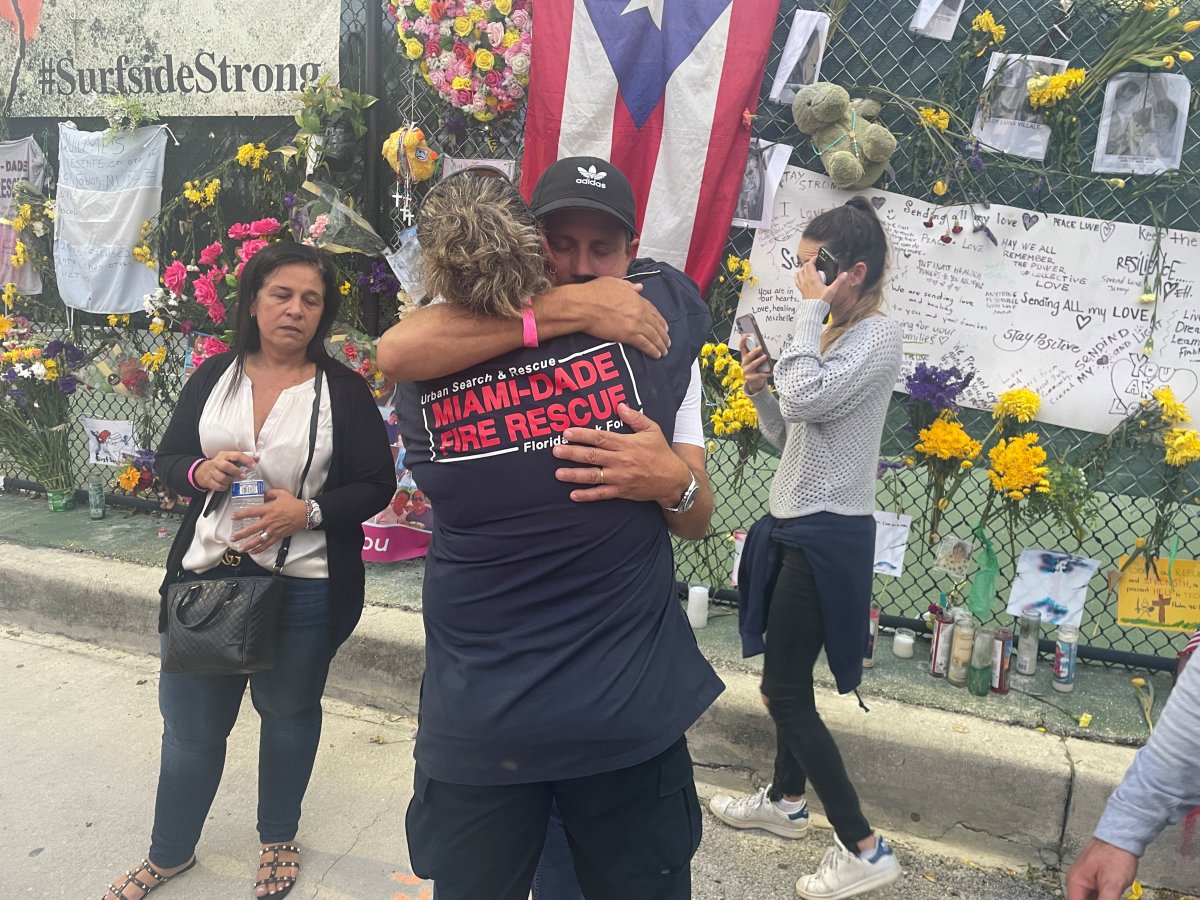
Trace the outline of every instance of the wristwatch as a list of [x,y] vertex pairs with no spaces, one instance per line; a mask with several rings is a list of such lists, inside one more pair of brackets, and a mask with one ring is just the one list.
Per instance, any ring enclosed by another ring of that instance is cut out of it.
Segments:
[[312,530],[317,528],[323,523],[323,518],[321,510],[318,504],[312,500],[306,500],[306,530]]
[[688,512],[694,504],[697,496],[699,487],[694,473],[691,473],[690,482],[677,505],[673,507],[666,507],[665,511],[672,513],[681,514]]

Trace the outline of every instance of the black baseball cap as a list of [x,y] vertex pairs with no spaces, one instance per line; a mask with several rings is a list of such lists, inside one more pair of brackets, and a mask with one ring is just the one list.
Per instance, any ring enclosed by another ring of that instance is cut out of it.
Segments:
[[549,166],[536,183],[532,197],[531,208],[539,220],[556,211],[567,209],[592,209],[606,213],[615,218],[632,234],[637,234],[636,210],[632,187],[624,174],[609,162],[597,157],[580,156],[565,158]]

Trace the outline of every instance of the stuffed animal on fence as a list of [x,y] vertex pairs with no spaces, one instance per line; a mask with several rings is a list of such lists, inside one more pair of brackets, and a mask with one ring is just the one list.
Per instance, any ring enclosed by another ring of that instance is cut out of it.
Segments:
[[850,190],[868,188],[877,181],[897,147],[897,140],[886,127],[870,120],[881,110],[878,102],[864,99],[851,100],[845,88],[829,83],[816,83],[802,87],[798,92],[792,107],[794,119],[800,131],[810,136],[829,176],[839,188]]
[[434,174],[439,154],[428,146],[423,130],[413,125],[405,125],[390,135],[383,145],[382,154],[398,176],[403,174],[402,166],[406,166],[413,181],[425,181]]

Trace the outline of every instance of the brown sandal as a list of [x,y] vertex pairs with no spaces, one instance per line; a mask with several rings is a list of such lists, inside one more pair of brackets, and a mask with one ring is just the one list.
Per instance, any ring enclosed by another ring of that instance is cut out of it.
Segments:
[[[298,874],[300,867],[300,861],[290,862],[280,860],[280,852],[293,852],[299,855],[300,849],[296,844],[279,843],[266,845],[261,849],[259,869],[270,867],[270,873],[266,878],[255,881],[255,889],[266,886],[269,890],[267,896],[278,898],[286,897],[296,883],[297,875],[278,875],[277,870],[281,867],[294,868]],[[262,861],[262,857],[269,853],[273,854],[270,861]],[[283,885],[278,890],[275,885]]]
[[[144,858],[136,869],[125,872],[125,881],[120,885],[110,884],[105,895],[100,900],[106,900],[109,892],[118,900],[130,900],[125,897],[124,890],[133,885],[142,891],[142,898],[148,896],[150,892],[169,881],[188,871],[196,865],[197,860],[194,856],[190,863],[171,876],[163,876],[153,867],[148,858]],[[148,874],[153,881],[149,884],[145,884],[138,876],[143,873]]]

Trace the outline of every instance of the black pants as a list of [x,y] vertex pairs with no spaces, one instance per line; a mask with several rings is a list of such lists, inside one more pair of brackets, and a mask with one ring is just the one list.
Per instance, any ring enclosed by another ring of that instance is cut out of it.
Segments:
[[407,812],[406,829],[413,873],[435,882],[437,900],[526,900],[546,835],[551,800],[555,801],[566,829],[580,885],[587,900],[688,900],[691,896],[690,863],[701,839],[701,816],[686,739],[682,738],[671,748],[648,761],[629,768],[566,781],[494,786],[468,786],[435,781],[416,769],[413,799]]
[[855,852],[857,843],[873,834],[861,810],[856,791],[850,781],[837,746],[816,710],[812,670],[823,645],[823,613],[811,567],[805,553],[797,548],[784,548],[782,567],[772,598],[768,617],[762,691],[769,700],[770,714],[776,725],[777,749],[771,799],[805,793],[806,782],[811,782],[838,837],[848,849]]

